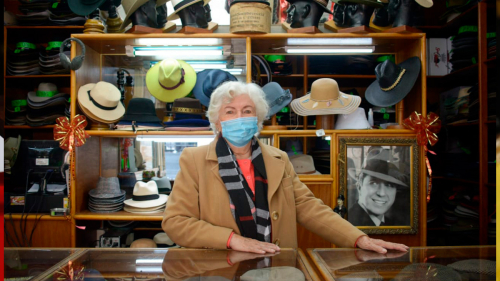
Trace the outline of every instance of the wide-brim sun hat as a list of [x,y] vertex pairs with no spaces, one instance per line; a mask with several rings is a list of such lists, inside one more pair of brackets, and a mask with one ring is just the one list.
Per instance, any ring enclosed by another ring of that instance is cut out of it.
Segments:
[[177,99],[189,95],[196,83],[197,77],[196,73],[192,66],[185,62],[186,61],[171,59],[166,59],[157,63],[149,69],[146,75],[146,85],[149,92],[156,98],[164,102],[172,102]]
[[81,86],[78,92],[78,103],[98,118],[108,121],[113,121],[121,118],[125,114],[125,109],[123,105],[120,101],[121,97],[120,91],[111,83],[101,81],[97,83],[91,83]]
[[337,83],[335,80],[327,78],[322,78],[313,82],[310,93],[300,98],[293,100],[290,104],[294,112],[301,116],[318,115],[343,114],[349,114],[355,111],[361,103],[361,98],[358,96],[348,95],[340,91]]
[[420,73],[421,65],[419,57],[412,57],[397,65],[390,60],[385,61],[376,66],[375,71],[377,78],[367,89],[365,93],[365,97],[368,102],[373,105],[382,107],[386,107],[394,105],[405,98],[414,86]]

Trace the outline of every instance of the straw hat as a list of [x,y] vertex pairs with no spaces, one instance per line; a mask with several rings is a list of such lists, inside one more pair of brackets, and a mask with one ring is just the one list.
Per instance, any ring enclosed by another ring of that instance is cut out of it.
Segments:
[[173,102],[175,99],[187,96],[195,86],[197,76],[195,71],[189,64],[184,61],[169,58],[158,63],[148,70],[146,77],[146,85],[150,93],[159,100],[165,102]]
[[315,115],[344,114],[349,114],[355,111],[359,106],[361,102],[361,98],[358,96],[348,95],[342,92],[340,92],[338,84],[335,80],[327,78],[322,78],[313,82],[310,93],[300,98],[296,99],[291,102],[291,107],[297,114],[302,116]]
[[132,199],[125,200],[125,205],[135,208],[151,208],[161,206],[167,202],[168,196],[163,194],[159,194],[157,185],[155,181],[150,181],[146,183],[138,180],[134,187],[133,195]]
[[125,113],[125,109],[123,105],[120,101],[121,97],[120,91],[111,83],[101,81],[97,83],[90,83],[80,87],[78,94],[78,100],[79,104],[95,116],[100,119],[107,121],[113,121],[122,117]]

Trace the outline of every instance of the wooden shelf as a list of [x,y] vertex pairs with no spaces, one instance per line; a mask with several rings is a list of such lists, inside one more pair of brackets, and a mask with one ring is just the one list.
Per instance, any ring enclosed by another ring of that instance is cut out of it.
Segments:
[[161,228],[151,228],[143,227],[140,227],[132,229],[135,231],[163,231],[163,229]]
[[83,32],[84,27],[85,26],[4,26],[8,29],[82,29]]
[[477,25],[478,7],[478,3],[470,8],[463,12],[452,20],[448,22],[441,26],[417,26],[416,28],[421,30],[427,34],[427,38],[447,38],[457,33],[460,26],[464,25],[469,23],[475,19]]
[[470,74],[467,72],[476,70],[477,72],[478,66],[477,62],[476,64],[466,67],[451,73],[443,76],[427,76],[427,78],[432,79],[445,79],[456,78],[456,76],[464,75],[465,74]]
[[54,125],[49,125],[34,127],[27,125],[22,125],[16,126],[10,125],[6,125],[5,124],[4,129],[8,130],[9,129],[23,129],[30,130],[47,129],[52,129],[56,126]]
[[475,122],[465,122],[459,123],[447,124],[444,126],[455,127],[460,127],[471,126],[475,126],[479,125],[479,122],[477,121],[473,121]]
[[[289,75],[272,75],[273,78],[293,78],[304,77],[304,74],[293,74]],[[265,74],[261,74],[261,77],[266,77],[269,75]]]
[[125,137],[148,136],[154,136],[173,135],[171,136],[178,135],[214,135],[212,131],[139,131],[135,132],[131,131],[106,130],[88,130],[86,131],[90,136],[109,137]]
[[41,78],[45,79],[52,78],[70,78],[70,74],[58,74],[54,75],[29,75],[11,76],[5,76],[5,79],[14,79],[31,78]]
[[496,124],[496,120],[488,120],[484,123],[489,124]]
[[496,183],[486,183],[486,186],[491,187],[496,187]]
[[[58,216],[53,217],[48,213],[40,213],[38,214],[32,214],[26,215],[26,213],[23,217],[23,219],[33,220],[38,219],[43,220],[62,221],[68,220],[64,217]],[[12,214],[12,219],[15,220],[20,220],[22,215],[23,214],[18,213]],[[4,214],[4,219],[6,220],[10,220],[11,215],[9,214]]]
[[440,176],[434,176],[430,177],[434,180],[436,179],[440,180],[444,180],[457,182],[471,184],[477,185],[480,183],[477,181],[468,180],[464,179],[456,178]]
[[138,214],[130,213],[125,211],[121,211],[113,213],[105,213],[101,214],[99,213],[95,213],[85,210],[86,211],[79,212],[74,215],[74,219],[79,220],[106,220],[135,221],[163,221],[163,211],[153,214]]

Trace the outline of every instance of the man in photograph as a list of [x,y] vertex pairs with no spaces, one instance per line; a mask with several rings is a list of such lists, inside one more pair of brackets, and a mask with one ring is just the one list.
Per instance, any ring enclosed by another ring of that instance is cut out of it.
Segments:
[[[405,177],[395,165],[385,160],[377,159],[368,159],[365,166],[359,171],[358,180],[356,184],[356,188],[358,193],[358,200],[348,211],[348,221],[357,226],[388,226],[399,225],[397,218],[388,216],[387,215],[397,198],[398,190],[408,190],[409,186],[403,182]],[[410,216],[408,214],[392,212],[402,216]],[[352,171],[357,169],[348,169]]]

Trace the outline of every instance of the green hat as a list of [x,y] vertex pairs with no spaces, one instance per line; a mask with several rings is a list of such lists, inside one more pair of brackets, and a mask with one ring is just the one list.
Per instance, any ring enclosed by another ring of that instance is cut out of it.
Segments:
[[172,102],[176,99],[186,97],[193,89],[196,83],[197,75],[193,67],[184,61],[170,58],[158,63],[148,70],[146,77],[146,85],[150,93],[159,100],[165,102]]

